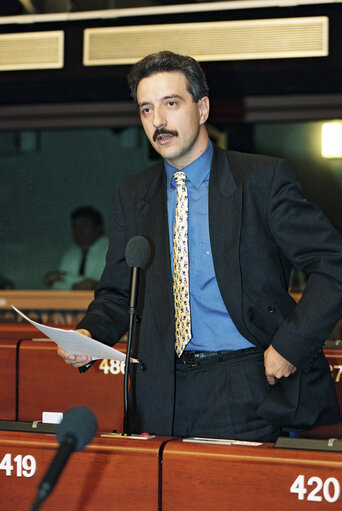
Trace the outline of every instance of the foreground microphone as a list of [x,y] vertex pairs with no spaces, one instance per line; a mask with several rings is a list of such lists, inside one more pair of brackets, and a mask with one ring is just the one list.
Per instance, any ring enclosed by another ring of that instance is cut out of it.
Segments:
[[138,296],[139,286],[140,270],[145,267],[150,257],[150,246],[148,240],[142,236],[136,236],[131,238],[127,244],[125,251],[125,256],[127,264],[131,269],[130,297],[129,306],[129,310],[134,312],[136,308]]
[[123,430],[126,435],[128,432],[128,379],[132,341],[134,319],[138,298],[140,274],[141,270],[145,267],[150,257],[150,245],[147,239],[142,236],[135,236],[128,241],[125,251],[125,256],[127,264],[131,269],[130,293],[129,304],[129,322],[127,346],[124,380],[124,423]]
[[95,416],[92,411],[84,407],[75,407],[66,412],[62,421],[59,425],[57,429],[56,435],[60,445],[48,469],[39,485],[36,500],[31,511],[36,511],[53,489],[72,452],[82,450],[93,438],[97,429],[97,421]]

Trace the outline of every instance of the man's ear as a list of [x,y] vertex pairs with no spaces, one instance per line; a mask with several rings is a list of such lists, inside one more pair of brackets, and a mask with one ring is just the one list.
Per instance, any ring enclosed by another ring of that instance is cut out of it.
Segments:
[[209,114],[210,105],[209,104],[209,99],[206,95],[199,100],[200,118],[200,123],[203,124],[207,121]]

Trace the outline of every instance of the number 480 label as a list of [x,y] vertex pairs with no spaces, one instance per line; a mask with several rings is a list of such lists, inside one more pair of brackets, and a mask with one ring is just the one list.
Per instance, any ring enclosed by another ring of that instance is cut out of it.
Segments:
[[125,361],[103,359],[99,365],[99,369],[104,372],[105,375],[110,374],[117,375],[121,373],[124,374],[125,370]]
[[[291,486],[290,493],[296,493],[298,496],[298,500],[303,500],[319,502],[323,500],[327,501],[329,503],[334,503],[339,499],[340,493],[340,485],[338,480],[333,477],[329,477],[324,482],[321,478],[314,476],[305,481],[305,475],[298,475],[298,476]],[[311,491],[308,493],[307,486],[312,487]]]

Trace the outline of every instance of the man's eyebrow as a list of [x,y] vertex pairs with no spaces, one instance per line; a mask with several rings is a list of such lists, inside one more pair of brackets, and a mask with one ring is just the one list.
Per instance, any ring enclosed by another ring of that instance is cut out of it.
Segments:
[[163,100],[178,99],[183,99],[182,96],[181,96],[177,94],[171,94],[173,95],[169,95],[162,98]]
[[[178,99],[182,100],[183,98],[183,97],[177,94],[172,94],[165,96],[161,98],[161,101],[176,99]],[[144,102],[138,103],[138,107],[140,108],[145,106],[147,105],[151,105],[152,103],[148,101],[146,101]]]
[[140,102],[142,103],[138,103],[138,107],[140,108],[144,106],[152,104],[149,102]]

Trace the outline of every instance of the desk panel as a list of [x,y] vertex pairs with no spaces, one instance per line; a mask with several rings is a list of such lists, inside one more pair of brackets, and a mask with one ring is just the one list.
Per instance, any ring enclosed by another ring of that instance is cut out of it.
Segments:
[[206,445],[177,441],[166,444],[163,454],[162,501],[162,511],[217,511],[217,509],[231,511],[263,511],[268,510],[285,511],[341,509],[342,503],[341,489],[342,483],[342,453],[276,449],[266,444],[256,447]]
[[339,405],[340,410],[342,415],[342,350],[338,349],[325,349],[324,352],[325,355],[329,364],[334,382],[337,397]]
[[[325,349],[324,352],[330,367],[340,411],[342,418],[342,350],[338,349]],[[342,436],[342,421],[341,423],[330,425],[322,426],[311,428],[302,433],[301,436],[308,438],[334,438],[332,437],[341,438]]]
[[17,341],[21,339],[31,339],[35,337],[41,337],[45,338],[46,336],[42,333],[34,326],[28,323],[0,323],[0,339],[11,339]]
[[[123,416],[123,382],[122,365],[116,362],[97,362],[87,373],[81,375],[72,368],[67,366],[56,354],[55,344],[48,340],[40,341],[21,341],[19,353],[19,369],[18,380],[19,384],[18,415],[18,420],[40,420],[42,411],[63,411],[68,408],[81,404],[88,406],[94,410],[98,418],[101,431],[122,430]],[[342,412],[342,350],[324,350],[331,368],[340,409]],[[302,435],[311,438],[319,438],[342,437],[342,423],[307,430]],[[3,387],[2,392],[8,391],[5,406],[13,402],[14,384],[11,388],[8,383],[14,379],[9,376],[7,387]],[[6,416],[2,417],[0,407],[0,418],[13,419],[13,406]],[[120,343],[116,346],[122,351],[126,351],[126,343]],[[34,329],[36,335],[38,330]]]
[[[25,421],[41,420],[42,411],[61,412],[78,405],[86,406],[93,410],[98,419],[99,431],[110,431],[114,429],[119,432],[123,432],[123,364],[115,361],[98,361],[86,372],[82,374],[77,370],[67,365],[57,354],[57,349],[55,343],[47,339],[45,340],[33,340],[21,341],[19,349],[18,380],[18,420]],[[126,352],[126,344],[118,343],[115,347],[123,352]]]
[[0,290],[0,317],[1,321],[14,322],[18,321],[19,317],[16,312],[12,309],[11,304],[15,305],[19,309],[32,319],[45,324],[72,325],[76,325],[82,318],[90,302],[93,300],[94,291],[73,291],[37,290]]
[[[151,511],[158,511],[158,490],[159,450],[165,439],[161,438],[154,438],[147,440],[96,438],[84,451],[73,453],[55,489],[40,509],[52,511],[92,511],[96,510]],[[54,435],[46,434],[9,432],[0,431],[0,464],[6,454],[14,469],[6,474],[6,470],[0,470],[0,509],[8,511],[29,511],[35,497],[37,488],[56,451],[58,444]],[[37,469],[31,477],[26,477],[32,473],[31,469],[24,472],[24,463],[33,459],[26,456],[33,457]]]
[[16,348],[17,342],[13,340],[4,340],[0,339],[0,420],[15,420],[16,416]]

